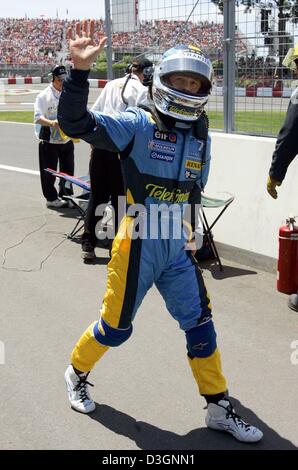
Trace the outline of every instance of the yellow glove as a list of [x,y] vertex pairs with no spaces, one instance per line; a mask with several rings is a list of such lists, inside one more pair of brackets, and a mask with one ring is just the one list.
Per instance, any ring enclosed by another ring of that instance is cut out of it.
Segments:
[[[70,138],[59,128],[59,132],[61,137],[64,141]],[[80,142],[80,139],[76,138],[71,138],[71,140],[75,143]]]
[[280,186],[282,183],[276,180],[275,180],[269,176],[268,175],[267,184],[267,191],[271,196],[272,198],[277,199],[278,195],[278,194],[276,190],[276,186]]

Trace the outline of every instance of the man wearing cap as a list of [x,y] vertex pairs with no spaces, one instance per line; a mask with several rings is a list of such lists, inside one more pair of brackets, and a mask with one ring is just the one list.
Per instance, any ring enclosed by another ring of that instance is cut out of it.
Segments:
[[[85,223],[85,228],[82,237],[82,257],[85,261],[92,260],[96,257],[94,249],[97,243],[96,228],[97,223],[101,220],[102,216],[96,215],[96,207],[107,204],[111,198],[111,203],[114,213],[114,233],[117,233],[119,212],[118,201],[119,196],[125,196],[122,173],[118,154],[105,150],[97,148],[92,148],[89,168],[91,184],[91,191]],[[97,111],[112,115],[118,112],[125,111],[127,107],[137,106],[146,102],[147,98],[148,89],[142,82],[149,83],[153,70],[153,64],[149,59],[134,59],[127,69],[124,77],[110,81],[105,87],[93,106],[91,111]]]
[[47,207],[57,208],[68,207],[68,202],[61,199],[61,196],[72,194],[72,189],[67,189],[60,183],[59,198],[54,184],[56,179],[49,173],[45,171],[46,167],[56,170],[59,162],[59,170],[70,175],[74,175],[74,145],[72,140],[61,135],[57,119],[57,110],[62,88],[63,81],[66,75],[66,70],[64,65],[56,65],[51,69],[52,80],[49,86],[39,93],[36,99],[34,107],[34,112],[35,134],[39,141],[39,162],[42,191],[45,198]]
[[[284,123],[278,134],[276,145],[272,158],[267,184],[267,190],[273,199],[277,199],[278,195],[276,187],[281,185],[286,175],[287,169],[298,153],[298,86],[292,94],[285,119]],[[283,65],[291,69],[297,77],[298,73],[298,42],[294,48],[290,48],[283,62]],[[294,293],[290,295],[288,302],[288,307],[292,310],[298,312],[298,293]]]

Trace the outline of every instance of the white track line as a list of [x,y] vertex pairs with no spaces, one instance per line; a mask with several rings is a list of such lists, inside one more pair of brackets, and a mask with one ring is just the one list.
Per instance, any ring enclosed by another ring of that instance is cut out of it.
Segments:
[[0,164],[0,171],[1,169],[4,170],[17,172],[24,173],[34,175],[39,175],[40,173],[39,171],[26,169],[22,168],[16,167],[11,166],[3,165]]
[[6,121],[1,121],[0,119],[0,124],[14,124],[27,125],[32,126],[35,124],[33,123],[24,123],[20,122]]

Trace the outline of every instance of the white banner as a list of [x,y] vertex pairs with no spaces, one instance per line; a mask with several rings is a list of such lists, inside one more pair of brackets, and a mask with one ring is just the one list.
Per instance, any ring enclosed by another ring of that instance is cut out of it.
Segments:
[[111,11],[112,29],[113,33],[124,32],[128,32],[137,31],[138,27],[139,0],[112,0],[111,5]]

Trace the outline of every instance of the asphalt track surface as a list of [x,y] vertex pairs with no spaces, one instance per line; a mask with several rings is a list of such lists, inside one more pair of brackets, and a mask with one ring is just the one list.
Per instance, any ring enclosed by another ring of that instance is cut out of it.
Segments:
[[[226,434],[206,429],[204,401],[199,395],[186,359],[184,336],[167,312],[163,301],[155,288],[150,290],[137,315],[131,339],[120,347],[109,351],[90,375],[90,381],[95,384],[91,394],[97,403],[96,411],[88,416],[74,412],[69,406],[63,376],[73,345],[85,328],[97,317],[105,287],[107,252],[97,247],[97,261],[91,265],[82,264],[79,244],[65,238],[64,233],[69,232],[75,223],[75,211],[70,208],[58,211],[46,209],[41,193],[38,173],[37,145],[31,125],[0,123],[0,219],[1,225],[0,250],[3,256],[0,272],[0,348],[5,350],[5,357],[0,356],[0,390],[1,402],[0,449],[96,449],[113,450],[145,449],[149,450],[250,449],[298,449],[298,409],[297,405],[298,375],[297,355],[290,345],[298,347],[298,316],[286,307],[287,296],[275,292],[275,275],[224,260],[223,274],[214,263],[204,267],[204,277],[211,296],[224,370],[229,382],[229,390],[239,414],[263,430],[265,438],[258,444],[245,445]],[[76,144],[76,174],[84,174],[88,166],[89,148],[85,143]],[[13,170],[6,167],[29,169],[33,174]]]

